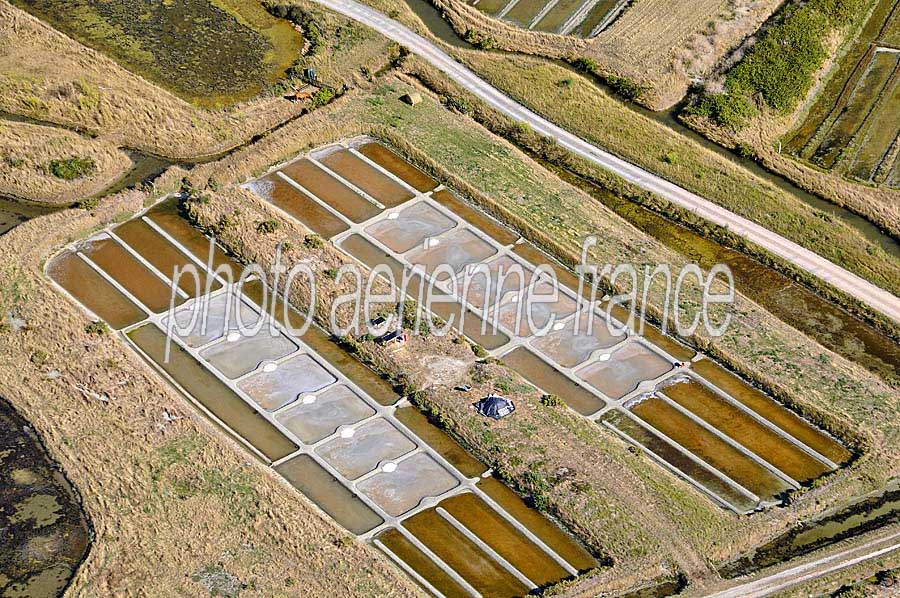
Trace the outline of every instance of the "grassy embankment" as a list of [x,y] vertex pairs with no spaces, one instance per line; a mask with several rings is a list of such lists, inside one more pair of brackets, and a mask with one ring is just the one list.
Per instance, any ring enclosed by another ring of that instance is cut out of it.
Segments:
[[[583,234],[596,233],[604,240],[592,257],[601,263],[635,262],[680,264],[684,261],[539,167],[514,148],[474,125],[468,118],[448,112],[431,99],[411,109],[396,99],[407,87],[397,82],[379,88],[369,97],[350,94],[316,116],[327,120],[327,131],[316,133],[307,121],[303,138],[292,137],[293,124],[222,162],[201,168],[195,175],[200,182],[213,171],[219,181],[241,181],[306,148],[328,141],[329,134],[347,135],[372,131],[395,143],[451,185],[466,192],[487,209],[520,226],[522,232],[547,246],[571,264]],[[618,483],[598,493],[604,502],[620,505],[638,487],[649,488],[661,498],[653,501],[686,540],[714,560],[730,557],[792,521],[884,482],[893,472],[893,450],[881,439],[893,429],[889,415],[896,407],[895,393],[871,374],[824,350],[741,296],[735,309],[735,321],[728,337],[712,341],[700,338],[693,340],[786,401],[832,429],[858,439],[867,453],[851,470],[836,475],[822,487],[809,491],[788,508],[722,525],[714,523],[728,514],[709,510],[710,503],[653,467],[619,464],[648,477],[640,485]],[[543,434],[527,427],[495,436],[479,433],[453,394],[437,392],[428,396],[445,416],[443,420],[477,454],[489,462],[505,465],[516,485],[529,490],[529,463],[510,464],[507,460],[540,438],[557,438],[560,429],[581,430],[578,418],[552,423],[545,417],[540,420],[549,427]],[[561,483],[550,487],[548,493],[561,518],[575,530],[594,529],[591,538],[616,558],[626,558],[633,543],[618,525],[607,528],[607,517],[622,518],[621,507],[583,512],[574,508],[568,485]],[[249,254],[246,250],[254,226],[235,227],[232,241],[239,253],[249,258],[272,251],[276,238]],[[544,455],[553,466],[558,458],[583,464],[576,451],[557,447]],[[555,479],[547,462],[534,465],[544,481]],[[600,517],[601,524],[586,524],[584,517]],[[650,303],[659,308],[659,297],[654,293]],[[605,474],[591,484],[607,484]],[[584,438],[596,438],[595,428]],[[240,201],[251,204],[244,194]]]
[[10,121],[0,121],[0,160],[4,166],[0,170],[0,194],[30,201],[55,204],[68,202],[94,194],[110,184],[131,166],[131,161],[127,155],[111,144],[98,140],[88,140],[75,133],[60,129]]

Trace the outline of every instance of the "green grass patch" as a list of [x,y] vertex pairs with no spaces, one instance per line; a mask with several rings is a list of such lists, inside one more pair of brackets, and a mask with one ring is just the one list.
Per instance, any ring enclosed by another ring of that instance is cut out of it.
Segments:
[[48,165],[48,169],[51,174],[56,177],[65,180],[72,180],[82,178],[91,174],[96,170],[96,164],[92,157],[87,158],[71,157],[64,159],[55,159],[50,161]]
[[727,73],[724,93],[708,94],[688,109],[688,113],[706,116],[720,125],[738,129],[755,113],[753,101],[758,97],[769,107],[783,114],[790,113],[807,94],[813,83],[815,75],[828,56],[825,40],[838,28],[844,26],[857,16],[865,13],[866,0],[811,0],[804,2],[797,1],[786,8],[741,61]]

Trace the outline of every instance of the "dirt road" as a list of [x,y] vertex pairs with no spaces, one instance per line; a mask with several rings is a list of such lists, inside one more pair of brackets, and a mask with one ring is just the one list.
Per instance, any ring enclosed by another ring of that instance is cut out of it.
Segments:
[[900,531],[885,537],[870,541],[864,544],[806,563],[728,589],[708,595],[708,598],[729,598],[764,597],[797,585],[861,563],[900,549]]

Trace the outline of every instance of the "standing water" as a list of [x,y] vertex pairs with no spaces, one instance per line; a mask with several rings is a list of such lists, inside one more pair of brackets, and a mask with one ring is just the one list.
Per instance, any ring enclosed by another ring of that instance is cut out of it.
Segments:
[[0,596],[60,596],[87,553],[90,540],[89,526],[72,486],[51,460],[35,434],[9,403],[0,398],[0,524],[4,537],[0,547]]

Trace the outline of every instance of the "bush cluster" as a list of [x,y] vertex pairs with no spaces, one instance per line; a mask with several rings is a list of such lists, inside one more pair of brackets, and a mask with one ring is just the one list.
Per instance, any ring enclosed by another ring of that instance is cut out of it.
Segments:
[[64,180],[74,180],[91,174],[96,168],[95,161],[89,157],[86,158],[73,157],[64,159],[54,159],[49,162],[48,169],[52,175]]
[[778,21],[763,32],[758,42],[748,52],[744,58],[726,74],[725,93],[707,94],[687,110],[688,114],[695,114],[708,117],[720,125],[738,129],[755,114],[754,99],[758,97],[767,106],[783,114],[790,113],[807,94],[813,83],[815,74],[827,58],[827,51],[824,42],[834,29],[845,26],[854,19],[865,13],[866,0],[810,0],[803,2],[799,0],[783,11]]

